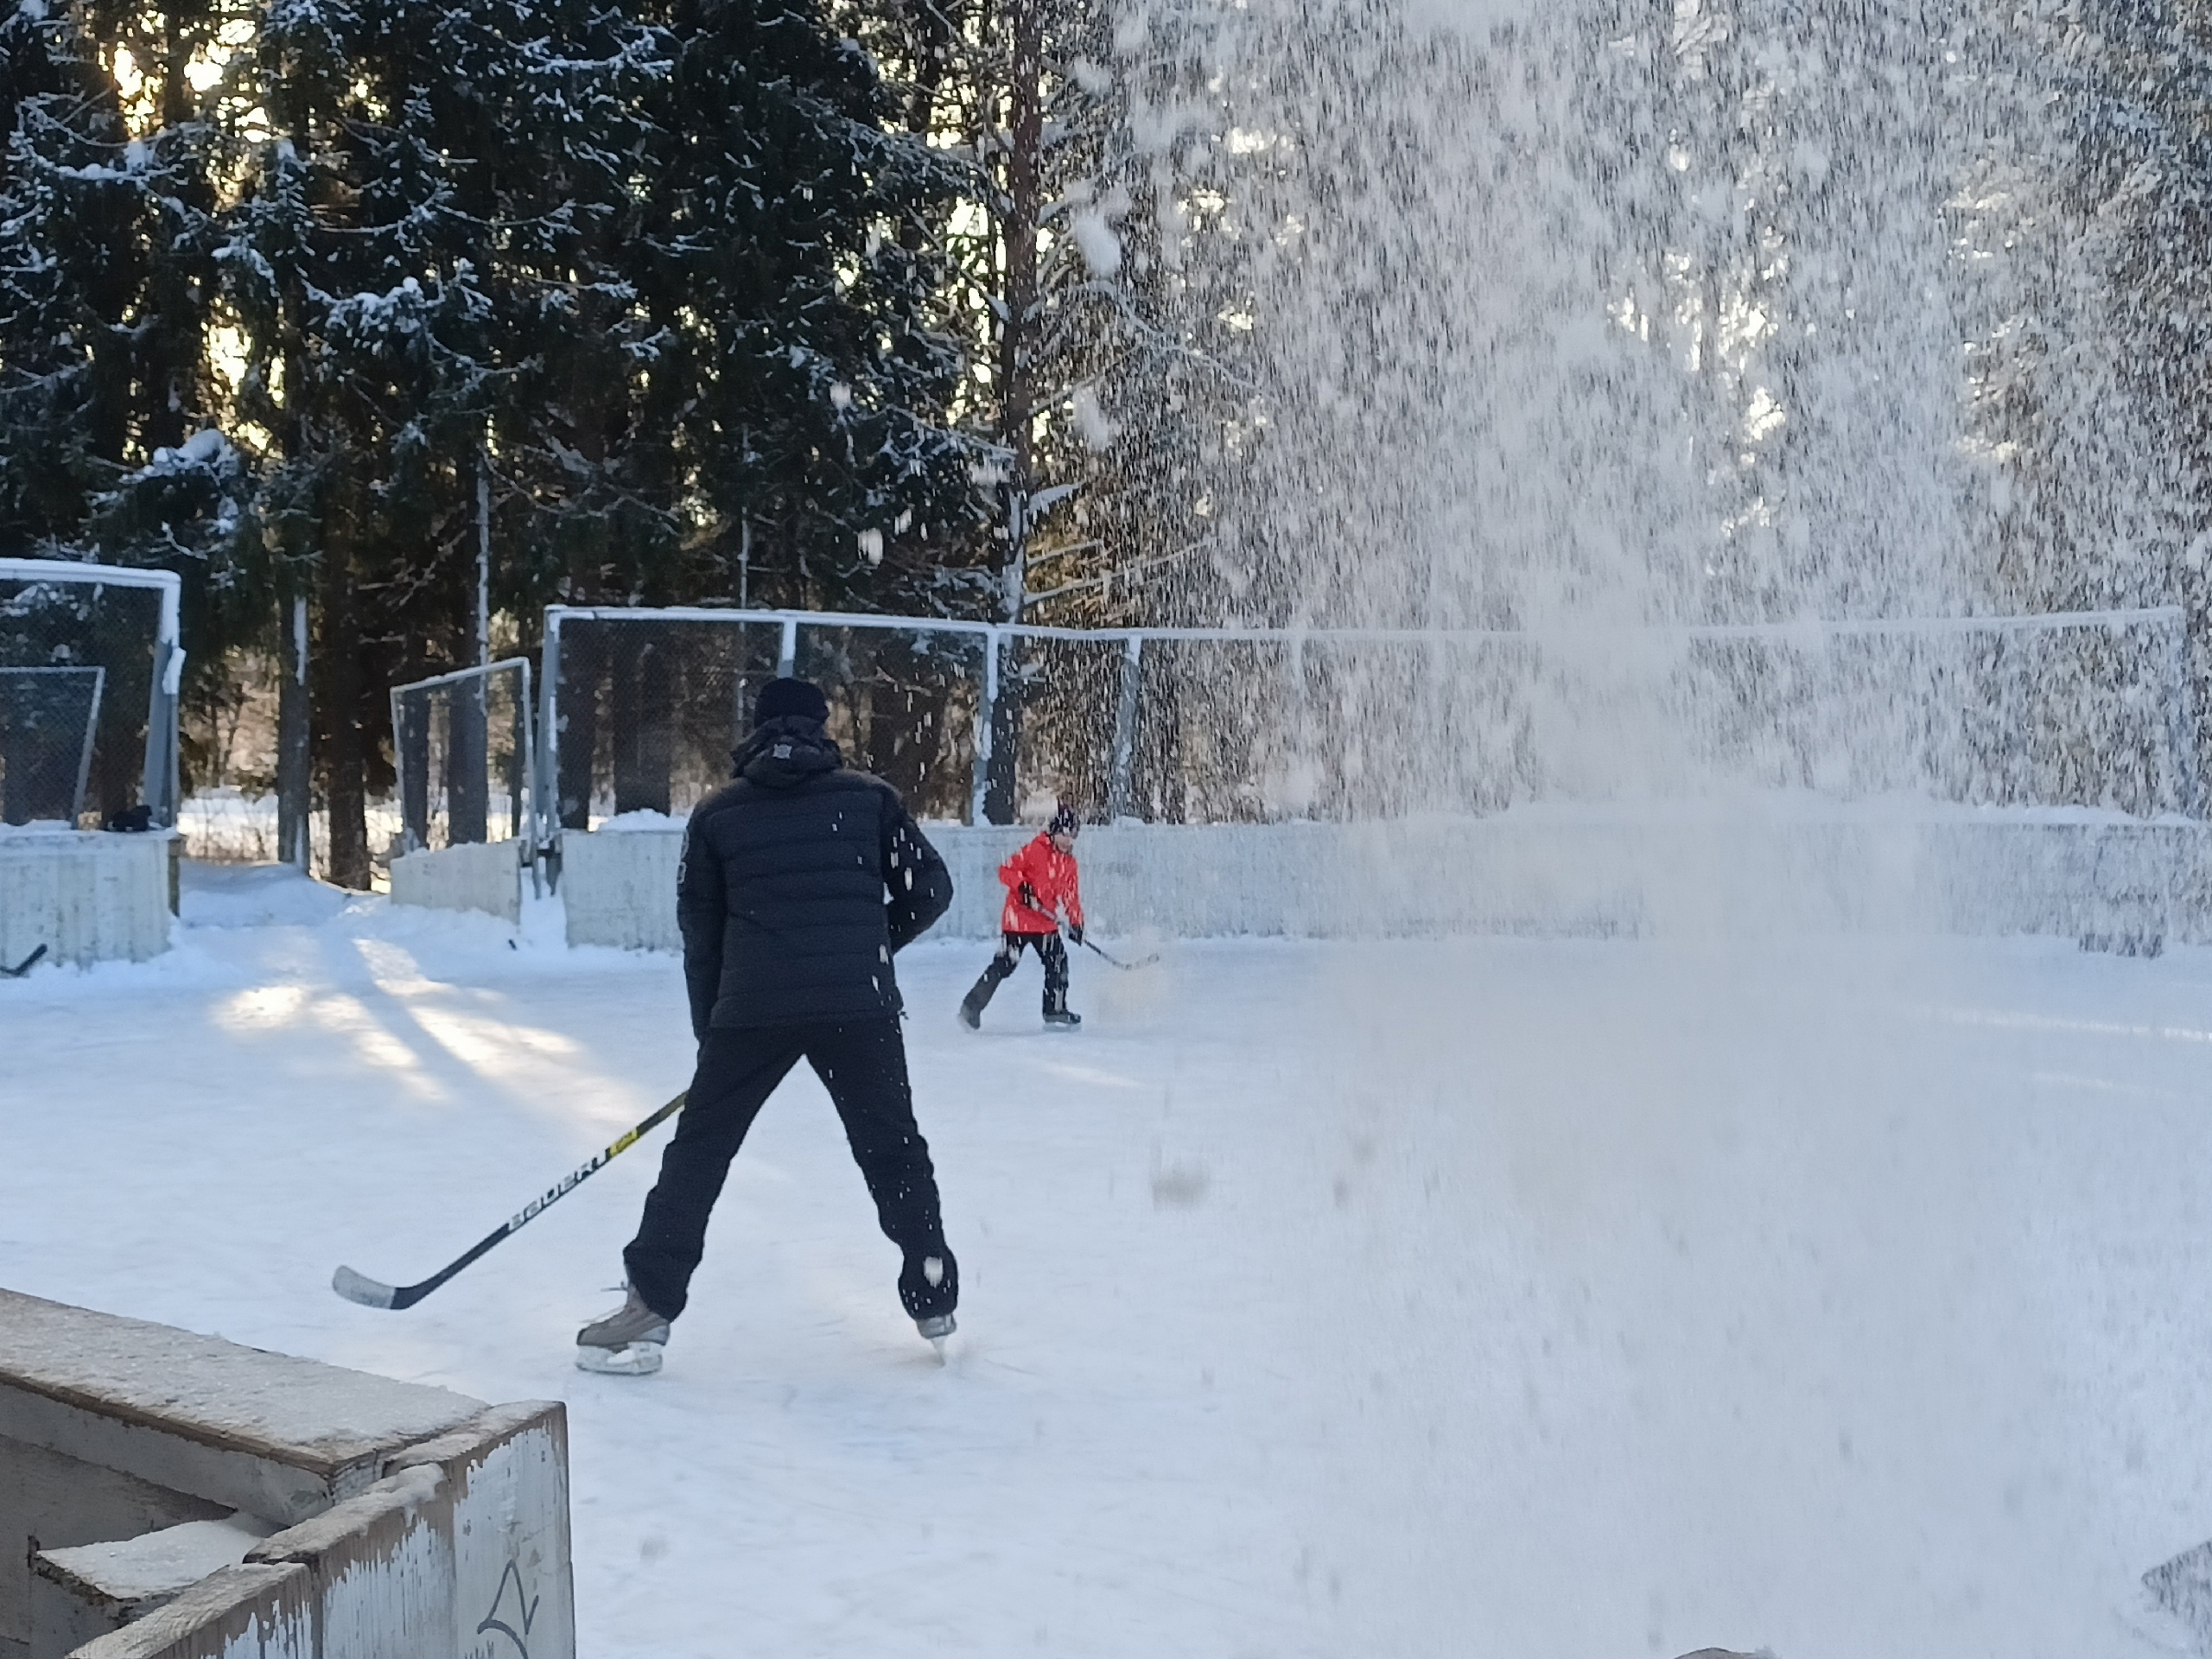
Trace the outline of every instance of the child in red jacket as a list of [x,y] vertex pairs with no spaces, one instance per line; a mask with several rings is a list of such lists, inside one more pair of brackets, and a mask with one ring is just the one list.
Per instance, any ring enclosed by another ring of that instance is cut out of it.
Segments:
[[1081,1026],[1080,1017],[1068,1009],[1069,962],[1059,931],[1058,913],[1065,911],[1070,939],[1080,945],[1084,937],[1084,919],[1074,850],[1080,823],[1073,808],[1063,801],[1046,830],[1006,861],[999,868],[999,879],[1009,891],[1001,916],[1002,945],[960,1006],[960,1019],[970,1030],[980,1029],[981,1014],[1000,984],[1014,973],[1025,946],[1033,946],[1043,963],[1046,979],[1042,1016],[1048,1028],[1071,1030]]

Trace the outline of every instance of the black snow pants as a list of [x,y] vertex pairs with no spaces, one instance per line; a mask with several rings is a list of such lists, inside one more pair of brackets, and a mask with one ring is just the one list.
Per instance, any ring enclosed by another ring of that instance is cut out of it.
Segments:
[[[630,1282],[652,1311],[673,1319],[686,1306],[689,1281],[702,1258],[708,1221],[734,1155],[766,1100],[799,1059],[806,1058],[829,1091],[875,1205],[881,1229],[905,1255],[898,1287],[907,1313],[918,1319],[953,1312],[958,1299],[957,1266],[943,1236],[938,1193],[927,1146],[914,1120],[900,1025],[895,1016],[831,1024],[752,1029],[711,1029],[701,1046],[696,1075],[634,1240],[623,1252]],[[938,1282],[931,1285],[925,1263],[933,1258],[943,1265]]]
[[1048,1014],[1066,1011],[1070,980],[1069,957],[1060,934],[1004,932],[1001,947],[964,1000],[978,1013],[988,1005],[999,986],[1014,972],[1025,945],[1035,948],[1045,974],[1044,1011]]

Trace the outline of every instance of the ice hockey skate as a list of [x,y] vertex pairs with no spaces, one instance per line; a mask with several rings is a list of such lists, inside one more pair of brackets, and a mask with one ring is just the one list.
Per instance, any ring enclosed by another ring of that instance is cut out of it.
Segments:
[[601,1374],[633,1376],[651,1375],[661,1370],[664,1349],[670,1334],[670,1322],[652,1310],[634,1289],[627,1287],[624,1306],[582,1328],[577,1335],[576,1364],[580,1370]]

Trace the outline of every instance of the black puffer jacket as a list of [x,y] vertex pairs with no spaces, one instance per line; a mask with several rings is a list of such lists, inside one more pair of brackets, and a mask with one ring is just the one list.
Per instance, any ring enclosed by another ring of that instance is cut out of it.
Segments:
[[789,716],[764,725],[734,753],[738,779],[699,804],[687,827],[677,900],[694,1029],[772,1027],[894,1015],[902,1009],[891,957],[941,917],[953,893],[949,873],[889,784],[842,766],[841,753],[817,721]]

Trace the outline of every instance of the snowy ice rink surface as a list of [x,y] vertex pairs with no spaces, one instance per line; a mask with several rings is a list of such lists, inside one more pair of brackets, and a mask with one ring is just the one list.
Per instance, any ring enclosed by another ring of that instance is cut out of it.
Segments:
[[428,1273],[685,1082],[689,1046],[673,960],[563,949],[487,922],[345,901],[269,871],[194,870],[179,950],[156,963],[0,982],[0,1283],[499,1399],[559,1395],[570,1402],[582,1650],[597,1659],[683,1656],[1669,1656],[1711,1643],[1808,1659],[2118,1655],[2182,1650],[2135,1586],[2142,1570],[2212,1535],[2212,957],[2088,957],[2056,941],[1691,947],[1501,939],[1374,946],[1190,943],[1143,976],[1078,960],[1079,1037],[1038,1032],[1033,966],[1003,991],[980,1038],[950,1020],[979,951],[925,944],[901,959],[922,1118],[937,1154],[967,1290],[950,1366],[938,1370],[895,1303],[893,1258],[811,1078],[787,1085],[739,1162],[664,1374],[640,1382],[574,1372],[572,1329],[602,1307],[659,1147],[633,1152],[411,1313],[357,1309],[327,1288],[337,1262],[395,1281]]

